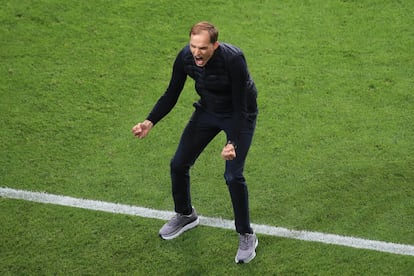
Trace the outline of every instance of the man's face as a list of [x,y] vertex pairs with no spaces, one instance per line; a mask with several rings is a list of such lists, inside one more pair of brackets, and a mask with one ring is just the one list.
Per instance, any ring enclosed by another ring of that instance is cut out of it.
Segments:
[[200,67],[204,67],[213,55],[219,44],[218,42],[212,43],[210,41],[210,37],[208,31],[202,31],[198,34],[191,35],[190,40],[190,48],[195,61],[196,65]]

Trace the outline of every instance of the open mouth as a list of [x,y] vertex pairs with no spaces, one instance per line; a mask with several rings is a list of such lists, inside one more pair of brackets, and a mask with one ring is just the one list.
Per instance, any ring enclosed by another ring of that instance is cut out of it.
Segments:
[[203,62],[203,57],[199,56],[194,56],[195,61],[197,65],[202,65],[204,61]]

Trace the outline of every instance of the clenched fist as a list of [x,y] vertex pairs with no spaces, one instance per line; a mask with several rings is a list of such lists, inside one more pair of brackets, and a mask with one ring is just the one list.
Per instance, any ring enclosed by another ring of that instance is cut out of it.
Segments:
[[221,155],[224,160],[234,160],[232,159],[236,158],[236,153],[235,148],[233,144],[227,144],[223,149]]
[[153,124],[151,121],[147,120],[144,121],[144,122],[136,124],[132,129],[132,132],[134,136],[141,139],[146,137],[153,126]]

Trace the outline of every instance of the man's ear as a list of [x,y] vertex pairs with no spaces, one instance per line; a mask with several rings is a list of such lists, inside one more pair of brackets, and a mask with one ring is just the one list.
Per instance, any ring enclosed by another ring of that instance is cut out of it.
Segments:
[[219,45],[219,43],[217,40],[213,45],[215,51],[217,49]]

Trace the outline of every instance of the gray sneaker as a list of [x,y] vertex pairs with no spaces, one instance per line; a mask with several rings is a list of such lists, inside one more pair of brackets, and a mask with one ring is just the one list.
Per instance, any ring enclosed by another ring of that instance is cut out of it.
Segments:
[[159,236],[163,239],[168,240],[173,239],[177,237],[185,231],[191,229],[195,227],[199,224],[199,219],[197,214],[194,208],[191,214],[189,215],[178,214],[178,213],[173,217],[167,223],[163,225],[159,232]]
[[249,234],[247,233],[243,235],[240,235],[239,246],[235,260],[236,263],[246,263],[250,262],[253,258],[255,258],[256,254],[255,250],[258,245],[258,240],[255,234]]

